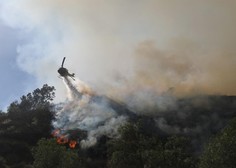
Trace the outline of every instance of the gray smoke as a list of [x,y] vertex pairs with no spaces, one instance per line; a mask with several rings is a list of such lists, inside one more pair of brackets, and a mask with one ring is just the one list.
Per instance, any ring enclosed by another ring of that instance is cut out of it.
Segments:
[[235,19],[236,13],[236,1],[232,0],[225,2],[221,0],[199,0],[195,1],[181,0],[176,1],[156,0],[135,1],[119,0],[112,0],[108,1],[102,0],[13,0],[0,0],[0,14],[3,21],[17,31],[24,42],[15,49],[18,53],[17,62],[20,68],[36,77],[40,85],[45,82],[57,88],[57,101],[64,101],[65,88],[58,80],[54,71],[60,64],[61,58],[65,56],[69,58],[66,63],[79,77],[91,85],[97,91],[108,92],[117,88],[111,87],[117,84],[117,77],[114,81],[114,74],[118,74],[123,78],[127,78],[131,81],[123,85],[130,85],[136,88],[144,85],[156,91],[165,91],[174,86],[176,95],[192,95],[199,93],[236,95],[236,78],[233,74],[236,70],[235,62],[236,44],[236,23]]
[[94,93],[91,92],[91,89],[78,79],[74,81],[68,78],[69,77],[64,77],[63,79],[68,91],[69,100],[61,104],[61,109],[57,111],[56,118],[54,124],[55,128],[66,131],[69,130],[79,129],[82,130],[87,131],[88,134],[87,139],[83,139],[80,143],[81,147],[85,148],[96,144],[98,138],[104,135],[111,137],[117,137],[118,135],[117,129],[126,122],[127,118],[125,115],[118,115],[116,111],[108,104],[108,100],[104,97],[95,97]]
[[[79,143],[82,148],[86,148],[95,145],[100,137],[104,135],[113,138],[119,137],[118,128],[133,119],[139,118],[145,123],[147,131],[151,130],[159,135],[169,136],[170,135],[186,135],[192,138],[192,142],[196,149],[196,151],[200,151],[203,144],[208,139],[210,135],[213,135],[225,126],[230,118],[235,116],[236,101],[235,97],[219,96],[200,96],[180,98],[173,96],[171,88],[167,93],[157,93],[150,89],[142,89],[126,93],[124,98],[125,104],[109,98],[106,96],[99,96],[95,93],[84,83],[78,79],[74,81],[65,76],[64,82],[68,90],[68,100],[62,104],[60,110],[57,111],[57,117],[54,126],[62,130],[67,131],[77,129],[83,130],[87,132],[87,138],[79,140]],[[127,106],[129,110],[125,110]]]
[[[16,47],[18,67],[36,77],[40,86],[44,82],[57,87],[57,94],[56,101],[64,101],[66,93],[68,100],[59,112],[55,125],[67,129],[80,128],[89,131],[88,142],[95,143],[97,139],[102,133],[113,136],[111,126],[115,128],[126,119],[122,115],[109,106],[110,102],[106,99],[95,101],[96,95],[81,80],[71,81],[64,79],[67,89],[59,82],[55,72],[59,65],[62,57],[66,56],[70,58],[66,64],[82,79],[91,85],[95,91],[106,95],[119,102],[124,102],[139,115],[154,116],[157,127],[168,133],[190,133],[201,132],[209,128],[218,127],[225,124],[220,122],[221,116],[217,110],[211,115],[203,114],[199,107],[205,106],[205,102],[196,107],[188,102],[179,102],[172,94],[180,96],[203,94],[219,94],[236,95],[236,78],[233,74],[236,70],[235,62],[236,44],[236,24],[235,20],[236,12],[236,1],[230,0],[226,2],[219,0],[203,0],[193,1],[181,0],[177,1],[155,0],[138,1],[116,0],[105,1],[83,0],[0,0],[0,13],[4,23],[18,31],[24,42]],[[121,122],[116,123],[116,119]]]

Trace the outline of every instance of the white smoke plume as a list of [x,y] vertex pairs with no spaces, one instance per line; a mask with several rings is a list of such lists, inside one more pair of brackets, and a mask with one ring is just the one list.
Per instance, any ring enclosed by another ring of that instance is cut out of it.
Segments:
[[[199,0],[195,1],[183,0],[174,1],[158,0],[133,1],[121,0],[95,0],[0,0],[1,19],[9,26],[15,29],[24,42],[17,47],[17,61],[20,68],[36,77],[40,85],[47,83],[56,87],[57,91],[56,101],[60,102],[66,100],[69,93],[70,100],[58,114],[58,125],[67,129],[80,128],[91,130],[88,141],[83,141],[84,146],[90,143],[95,143],[97,135],[102,131],[107,132],[106,125],[112,125],[115,118],[124,121],[107,104],[106,100],[100,103],[90,101],[93,94],[89,88],[77,88],[73,86],[87,86],[82,84],[71,84],[65,79],[67,90],[57,77],[56,71],[61,64],[61,60],[64,56],[68,57],[64,66],[67,67],[90,86],[99,94],[103,94],[125,103],[131,108],[140,113],[147,112],[153,114],[153,109],[157,107],[160,112],[176,107],[175,98],[169,95],[181,96],[201,94],[217,94],[236,95],[236,77],[234,73],[236,69],[236,18],[236,1],[232,0],[225,1],[219,0]],[[161,119],[156,122],[164,129],[171,131],[167,121]],[[181,128],[176,127],[176,133]],[[101,122],[106,124],[99,126]],[[65,124],[68,120],[70,124]]]
[[118,136],[118,128],[126,122],[127,117],[124,115],[118,115],[116,111],[108,104],[108,100],[104,97],[95,97],[94,92],[93,95],[91,89],[78,79],[73,80],[68,77],[63,77],[65,84],[68,89],[70,99],[62,104],[62,108],[56,113],[56,119],[54,125],[56,128],[64,131],[78,129],[83,130],[88,132],[88,136],[87,139],[83,139],[80,143],[81,147],[85,148],[96,144],[98,138],[104,135],[108,136],[113,138]]
[[36,77],[40,86],[45,83],[55,86],[57,90],[57,101],[65,100],[66,91],[63,85],[59,82],[55,72],[59,66],[62,58],[67,57],[66,66],[84,81],[90,84],[95,91],[103,93],[121,92],[143,88],[150,88],[157,92],[165,92],[171,88],[176,95],[191,95],[200,93],[236,95],[236,79],[234,74],[235,70],[236,39],[235,35],[236,23],[235,19],[236,13],[236,1],[232,0],[225,2],[218,0],[203,0],[193,1],[181,0],[177,1],[155,0],[140,1],[114,0],[107,1],[103,0],[66,0],[0,0],[1,17],[6,24],[17,30],[24,43],[20,44],[17,49],[18,54],[17,59],[19,67]]
[[126,117],[121,115],[122,116],[112,117],[104,123],[105,124],[98,127],[99,128],[89,131],[88,136],[89,137],[85,140],[82,140],[80,143],[83,148],[89,147],[95,145],[97,142],[97,138],[95,137],[100,137],[101,135],[105,135],[112,138],[117,137],[119,136],[118,129],[118,128],[126,123],[127,119]]

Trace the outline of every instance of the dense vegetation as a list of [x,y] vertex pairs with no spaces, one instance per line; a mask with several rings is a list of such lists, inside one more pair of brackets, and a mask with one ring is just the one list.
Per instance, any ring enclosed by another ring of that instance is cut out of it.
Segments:
[[[172,110],[165,119],[170,124],[179,125],[179,130],[186,127],[191,128],[196,124],[201,124],[202,120],[206,121],[211,126],[216,125],[216,120],[207,121],[206,116],[214,114],[217,110],[222,114],[220,119],[224,121],[212,131],[206,130],[204,136],[199,134],[204,134],[199,131],[198,134],[174,134],[162,134],[161,131],[153,131],[152,120],[147,119],[147,116],[140,116],[134,121],[128,123],[119,129],[120,137],[116,139],[111,139],[105,136],[101,137],[96,145],[87,149],[81,149],[78,144],[73,150],[66,144],[59,145],[56,140],[51,134],[53,129],[52,125],[55,115],[54,109],[51,103],[54,97],[54,87],[44,85],[41,89],[37,89],[9,105],[7,112],[0,112],[0,167],[3,168],[98,168],[199,168],[233,168],[236,164],[236,124],[235,111],[236,101],[235,97],[219,96],[211,97],[211,101],[200,108],[186,103],[187,99],[181,99],[178,103],[178,110],[182,110],[182,115],[190,111],[193,116],[191,120],[188,116],[185,121],[175,115]],[[72,133],[80,134],[80,137],[86,137],[86,132],[79,130],[72,130]],[[200,146],[200,142],[204,148],[199,150],[196,148]],[[191,112],[196,110],[196,114]],[[203,127],[203,130],[209,127]],[[198,140],[201,138],[204,142]],[[200,99],[198,98],[198,104]]]

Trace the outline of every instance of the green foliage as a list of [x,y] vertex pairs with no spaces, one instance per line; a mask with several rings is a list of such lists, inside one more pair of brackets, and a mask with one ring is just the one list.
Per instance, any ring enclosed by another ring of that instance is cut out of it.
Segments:
[[111,156],[108,163],[108,167],[115,168],[139,168],[143,167],[142,158],[142,156],[140,152],[141,147],[139,143],[142,143],[142,138],[140,133],[139,135],[138,125],[128,124],[120,128],[119,131],[121,134],[121,138],[116,140],[111,141],[109,150],[108,151],[109,155]]
[[154,135],[146,135],[143,131],[142,125],[138,124],[132,124],[130,123],[120,128],[121,138],[111,141],[109,151],[110,156],[108,163],[108,167],[113,168],[144,168],[142,167],[151,168],[194,168],[196,164],[195,159],[191,155],[191,151],[189,150],[190,146],[188,139],[181,137],[174,136],[167,139],[168,140],[161,139]]
[[50,101],[52,101],[55,96],[54,90],[56,89],[52,86],[49,86],[46,84],[45,83],[41,89],[38,88],[36,89],[31,93],[29,93],[25,96],[24,94],[20,99],[20,103],[17,101],[13,102],[8,109],[8,113],[10,113],[16,111],[28,111],[43,108],[50,106]]
[[231,168],[235,168],[236,164],[236,118],[234,118],[226,128],[222,130],[222,132],[218,134],[215,138],[214,137],[206,147],[201,159],[200,164],[200,168],[226,168],[224,167]]
[[37,89],[30,93],[26,96],[22,96],[20,102],[14,102],[9,106],[7,115],[2,117],[4,121],[0,123],[0,129],[5,137],[7,137],[16,139],[21,140],[30,144],[34,145],[40,138],[45,137],[49,137],[51,132],[51,121],[53,120],[54,116],[50,106],[50,102],[54,97],[54,88],[47,85],[44,85],[41,89]]
[[75,168],[82,167],[81,164],[82,164],[79,159],[77,153],[72,150],[68,149],[64,146],[62,146],[57,144],[55,139],[51,139],[47,140],[48,139],[42,139],[38,142],[38,146],[33,149],[33,154],[35,161],[34,159],[33,167],[36,168]]
[[4,159],[8,165],[13,165],[17,163],[19,163],[23,161],[25,162],[29,162],[32,160],[31,151],[30,147],[25,143],[20,141],[12,140],[0,140],[0,156],[4,157]]
[[165,167],[182,168],[188,168],[195,167],[195,164],[196,162],[193,157],[191,157],[192,152],[189,147],[191,146],[191,145],[188,139],[184,137],[172,136],[171,138],[170,136],[164,146],[164,156],[167,160],[165,163]]
[[85,163],[87,164],[86,167],[91,168],[102,168],[106,167],[107,159],[107,143],[109,140],[109,138],[105,136],[103,136],[99,138],[97,144],[91,147],[84,149],[80,149],[78,153],[80,158],[83,158],[84,162]]
[[19,102],[17,101],[13,102],[9,107],[7,113],[0,112],[0,156],[4,157],[6,163],[12,167],[24,167],[26,163],[32,162],[31,147],[37,143],[37,141],[43,137],[50,137],[52,127],[51,123],[54,117],[50,102],[54,97],[54,88],[47,85],[44,85],[41,89],[37,89],[30,93],[26,96],[22,96]]
[[[138,123],[129,123],[119,128],[120,138],[111,140],[107,137],[101,137],[96,145],[87,149],[79,149],[78,153],[64,146],[58,145],[54,139],[41,139],[44,138],[49,138],[51,133],[52,127],[51,123],[54,118],[54,114],[51,102],[55,96],[54,87],[45,85],[40,89],[33,90],[33,92],[21,97],[19,101],[12,102],[6,113],[0,111],[0,168],[72,168],[96,168],[101,168],[105,167],[114,168],[196,168],[197,162],[193,154],[191,147],[190,140],[185,137],[180,136],[160,137],[157,136],[156,124],[154,120],[146,118],[145,122],[142,122],[142,115]],[[200,168],[233,168],[236,164],[236,129],[236,119],[211,141],[201,157]],[[193,128],[197,125],[201,125],[202,118],[214,126],[217,123],[215,119],[209,121],[205,116],[212,115],[211,111],[220,113],[219,117],[225,115],[233,116],[235,109],[235,99],[230,98],[221,100],[217,98],[216,104],[214,99],[213,104],[199,106],[199,101],[191,100],[190,107],[186,107],[186,103],[183,99],[179,104],[181,109],[187,114],[188,110],[196,113],[191,113],[190,118],[186,117],[186,121],[184,121],[174,115],[169,115],[165,116],[167,121],[171,121],[173,125],[179,124],[181,129],[186,127]],[[225,119],[214,127],[210,127],[216,132],[226,121]],[[205,128],[203,133],[208,137],[211,131]],[[87,134],[80,134],[80,140],[85,138]],[[219,103],[223,103],[222,106],[214,106]],[[229,113],[225,114],[225,107]],[[74,139],[78,138],[76,132]],[[31,150],[34,146],[32,154]]]

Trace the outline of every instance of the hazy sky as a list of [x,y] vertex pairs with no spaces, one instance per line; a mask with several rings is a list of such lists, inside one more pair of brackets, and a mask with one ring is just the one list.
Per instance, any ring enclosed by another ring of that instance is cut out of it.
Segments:
[[57,101],[62,101],[65,97],[65,88],[56,71],[60,65],[63,57],[67,57],[65,66],[78,77],[100,93],[113,93],[117,91],[131,91],[137,89],[150,88],[158,92],[162,92],[172,88],[177,95],[186,95],[199,93],[236,95],[236,55],[236,0],[230,0],[108,0],[24,0],[0,0],[0,51],[2,79],[0,83],[0,109],[5,107],[11,101],[45,83],[55,86],[57,90]]
[[[18,44],[19,45],[22,41],[17,37],[17,31],[10,28],[6,26],[0,21],[0,60],[1,58],[0,65],[0,70],[2,73],[0,85],[0,109],[6,109],[6,108],[9,104],[10,103],[17,99],[28,91],[31,91],[32,87],[33,86],[35,81],[33,76],[30,75],[26,72],[19,68],[16,61],[17,55],[16,49]],[[30,82],[30,85],[27,83]]]

